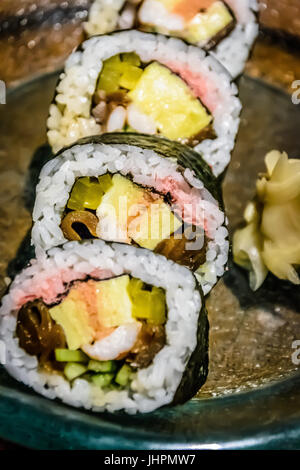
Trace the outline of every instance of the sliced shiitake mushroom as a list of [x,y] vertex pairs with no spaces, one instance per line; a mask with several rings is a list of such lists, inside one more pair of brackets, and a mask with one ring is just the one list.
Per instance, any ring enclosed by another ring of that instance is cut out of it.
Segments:
[[212,123],[211,123],[203,129],[196,135],[188,139],[182,139],[182,143],[189,146],[193,147],[197,145],[203,141],[208,139],[212,140],[216,139],[217,136]]
[[205,262],[206,258],[207,238],[202,230],[200,231],[194,227],[190,226],[185,228],[184,232],[171,235],[169,238],[162,241],[155,247],[155,252],[161,254],[177,263],[188,267],[194,271],[196,270]]
[[161,325],[154,325],[143,323],[142,327],[137,340],[133,348],[130,352],[126,358],[126,362],[128,362],[134,367],[144,368],[149,366],[158,352],[163,348],[166,343],[165,326]]
[[57,325],[51,317],[47,307],[40,299],[26,303],[19,311],[17,321],[16,334],[19,339],[19,344],[28,354],[37,356],[41,365],[47,368],[53,369],[58,369],[62,366],[56,362],[54,356],[54,350],[57,348],[64,348],[66,345],[66,340],[64,332],[61,326]]
[[73,211],[66,214],[61,223],[61,228],[66,239],[72,241],[79,241],[83,239],[97,238],[97,234],[96,230],[99,221],[96,215],[89,211],[83,211]]

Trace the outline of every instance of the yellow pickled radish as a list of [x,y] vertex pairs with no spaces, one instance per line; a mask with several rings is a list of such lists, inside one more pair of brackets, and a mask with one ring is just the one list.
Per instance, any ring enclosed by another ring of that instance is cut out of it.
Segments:
[[143,70],[139,67],[141,62],[138,56],[134,53],[124,53],[122,56],[122,61],[120,55],[116,55],[105,61],[99,78],[97,88],[104,91],[108,94],[116,93],[121,87],[129,90],[133,89],[143,72]]
[[105,91],[108,94],[113,93],[119,90],[119,82],[123,69],[122,70],[123,65],[120,59],[120,55],[116,55],[104,61],[101,73],[100,74],[98,82],[97,89]]
[[161,288],[153,287],[149,290],[145,290],[143,282],[137,279],[132,279],[130,283],[129,290],[132,300],[133,307],[132,308],[132,316],[137,319],[144,319],[148,322],[156,325],[160,325],[165,323],[166,319],[166,311],[165,296],[164,292]]
[[138,67],[139,66],[141,65],[141,61],[139,57],[136,53],[123,53],[122,56],[122,62],[124,63],[133,65]]
[[119,82],[120,86],[126,89],[130,90],[134,89],[138,81],[143,73],[142,69],[138,67],[130,65],[128,65],[125,70],[121,77]]
[[111,69],[107,69],[104,65],[104,67],[100,75],[100,76],[97,87],[98,90],[102,90],[109,94],[116,92],[119,90],[119,81],[121,76],[121,72],[117,70]]
[[104,194],[109,190],[112,185],[112,176],[109,174],[107,173],[103,175],[98,177],[98,181],[102,192]]
[[121,68],[121,59],[119,54],[118,54],[114,56],[113,56],[108,59],[104,61],[104,66],[106,69],[110,69],[120,70]]

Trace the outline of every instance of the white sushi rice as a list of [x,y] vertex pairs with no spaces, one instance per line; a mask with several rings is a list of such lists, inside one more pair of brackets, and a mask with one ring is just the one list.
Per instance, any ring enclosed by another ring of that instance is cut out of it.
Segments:
[[[212,51],[216,58],[224,65],[235,79],[243,70],[250,51],[253,44],[258,33],[258,25],[255,14],[258,9],[257,0],[224,0],[234,13],[237,21],[236,25],[232,32],[221,41]],[[90,9],[88,21],[84,25],[86,33],[90,36],[107,33],[120,29],[129,29],[134,27],[135,13],[132,14],[132,8],[130,4],[124,9],[127,0],[95,0]],[[152,15],[154,22],[162,28],[172,31],[180,30],[180,17],[173,15],[167,12],[164,16],[165,6],[155,1],[149,2],[149,8],[144,12],[149,22]]]
[[[108,172],[131,176],[135,183],[146,186],[156,188],[158,178],[171,177],[176,181],[181,175],[178,170],[178,165],[174,160],[161,156],[155,152],[130,145],[115,145],[91,144],[76,145],[66,150],[50,161],[43,167],[36,190],[36,199],[33,214],[32,242],[35,247],[37,256],[48,249],[66,242],[60,226],[62,217],[64,211],[76,178],[84,176],[99,176]],[[207,221],[206,234],[212,240],[208,242],[206,262],[195,272],[205,294],[207,294],[224,272],[228,258],[229,243],[227,239],[228,235],[224,214],[220,209],[217,202],[205,187],[203,182],[197,179],[191,170],[185,169],[184,177],[190,187],[190,191],[196,193],[201,201],[201,211]]]
[[[189,270],[147,250],[119,244],[109,245],[99,239],[82,243],[70,242],[59,248],[54,248],[36,260],[15,278],[7,295],[3,297],[0,312],[0,340],[4,345],[5,356],[2,360],[8,372],[16,379],[31,387],[37,392],[51,399],[58,398],[67,404],[97,411],[115,411],[123,409],[129,413],[149,412],[172,401],[186,366],[197,343],[197,332],[198,318],[202,303],[195,278]],[[39,369],[37,358],[26,353],[19,345],[15,333],[17,316],[21,300],[26,296],[38,295],[35,286],[47,283],[61,272],[73,270],[80,280],[83,272],[87,276],[95,271],[95,269],[110,270],[112,277],[124,274],[128,274],[165,290],[168,313],[166,327],[166,344],[156,356],[150,366],[138,371],[129,387],[121,391],[115,390],[105,391],[79,377],[71,384],[60,374],[44,372]]]
[[259,28],[255,13],[258,11],[258,5],[256,0],[226,0],[226,2],[236,15],[237,20],[237,24],[233,31],[227,37],[223,39],[211,53],[223,64],[231,74],[234,79],[243,72],[245,65],[254,42],[258,34]]
[[[57,88],[54,103],[50,106],[48,122],[48,141],[55,152],[83,137],[102,133],[102,129],[91,114],[92,98],[96,88],[97,80],[102,68],[103,61],[119,53],[136,52],[143,62],[148,63],[154,60],[167,66],[171,63],[200,75],[203,82],[209,84],[206,95],[213,104],[214,109],[210,110],[213,116],[213,127],[217,137],[213,139],[206,139],[194,148],[210,166],[216,176],[222,173],[229,163],[239,125],[239,116],[241,108],[241,104],[237,96],[237,87],[231,81],[231,77],[216,59],[195,46],[189,46],[181,40],[160,35],[147,33],[132,30],[119,32],[110,35],[94,37],[82,43],[81,49],[73,53],[66,62],[65,70],[61,75]],[[122,117],[118,116],[118,124]]]

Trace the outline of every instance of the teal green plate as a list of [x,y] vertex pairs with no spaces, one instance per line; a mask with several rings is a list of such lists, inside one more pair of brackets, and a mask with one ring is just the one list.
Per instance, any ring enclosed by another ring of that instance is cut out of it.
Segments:
[[67,406],[41,398],[18,385],[2,373],[0,379],[0,436],[29,447],[41,449],[104,449],[108,450],[125,449],[283,449],[298,449],[300,445],[300,379],[299,375],[290,379],[259,390],[220,398],[198,400],[194,399],[182,406],[162,409],[150,414],[134,416],[127,416],[123,414],[96,414],[75,410]]
[[[131,416],[120,414],[94,414],[42,398],[11,378],[0,367],[0,437],[31,448],[48,449],[244,449],[254,448],[275,449],[300,449],[300,376],[298,366],[292,361],[293,341],[300,340],[300,288],[279,282],[270,275],[263,287],[254,294],[249,290],[246,274],[230,263],[229,271],[213,291],[207,303],[211,328],[210,337],[210,370],[207,382],[195,399],[182,406],[171,408],[167,407],[150,414]],[[57,76],[49,75],[10,91],[7,105],[0,106],[0,294],[5,293],[7,277],[22,265],[24,247],[21,243],[31,225],[30,204],[34,192],[35,166],[30,164],[34,155],[38,158],[45,158],[47,149],[37,151],[45,141],[45,123]],[[292,104],[289,96],[259,81],[244,77],[240,82],[241,99],[244,105],[240,130],[231,165],[224,181],[224,193],[231,233],[240,224],[245,203],[253,194],[257,172],[264,169],[263,155],[273,148],[285,150],[293,157],[299,156],[300,107]]]

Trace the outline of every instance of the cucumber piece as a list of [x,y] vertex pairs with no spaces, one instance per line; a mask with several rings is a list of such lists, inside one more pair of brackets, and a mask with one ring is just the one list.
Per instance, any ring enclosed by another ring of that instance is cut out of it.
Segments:
[[80,377],[80,378],[86,380],[87,382],[91,382],[92,374],[92,372],[88,370],[81,376]]
[[131,378],[132,372],[132,370],[130,366],[126,364],[124,364],[118,372],[115,378],[115,382],[120,385],[123,386],[129,385],[128,384]]
[[111,360],[107,361],[104,361],[90,360],[88,364],[88,370],[101,373],[113,372],[117,369],[115,361]]
[[101,388],[106,387],[111,384],[112,381],[114,377],[114,374],[112,373],[103,373],[105,374],[99,373],[101,374],[96,374],[91,377],[91,380],[93,384]]
[[81,362],[85,363],[88,362],[88,357],[80,350],[76,350],[62,349],[58,348],[56,349],[55,350],[55,358],[57,362]]
[[76,363],[71,362],[67,363],[64,369],[64,373],[66,377],[69,381],[71,381],[85,373],[87,371],[87,367],[85,365],[77,363]]

